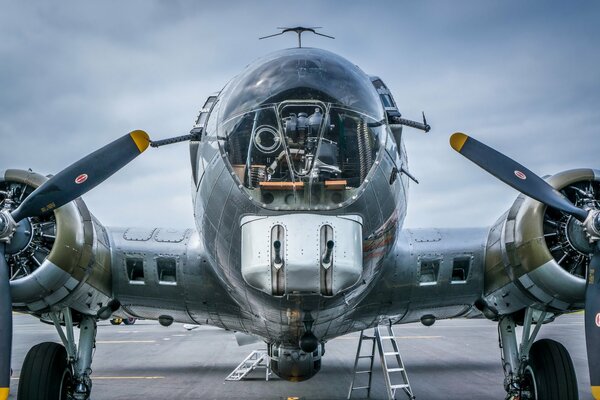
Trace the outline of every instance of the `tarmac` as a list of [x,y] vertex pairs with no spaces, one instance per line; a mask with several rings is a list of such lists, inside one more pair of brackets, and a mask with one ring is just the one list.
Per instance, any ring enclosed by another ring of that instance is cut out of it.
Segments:
[[[232,332],[204,325],[188,332],[180,323],[165,328],[153,321],[139,321],[134,325],[111,326],[107,320],[99,323],[92,377],[93,381],[92,400],[216,399],[346,399],[351,381],[359,334],[355,333],[335,339],[327,343],[320,373],[308,381],[293,384],[273,376],[265,382],[265,370],[254,370],[246,380],[234,382],[223,380],[252,350],[266,348],[259,343],[239,347]],[[397,325],[394,329],[414,394],[418,400],[446,400],[450,399],[503,400],[505,396],[496,324],[486,320],[456,320],[439,321],[429,328],[419,324]],[[575,366],[582,400],[591,400],[585,343],[583,313],[562,316],[541,328],[538,338],[551,338],[564,344],[570,353]],[[17,399],[18,378],[23,361],[29,348],[44,341],[59,341],[54,327],[43,323],[28,315],[14,314],[13,374],[9,399]],[[371,399],[385,399],[384,383],[378,356],[376,357],[371,395]],[[353,399],[365,398],[366,392],[354,391]],[[398,392],[395,399],[407,399],[403,392]]]

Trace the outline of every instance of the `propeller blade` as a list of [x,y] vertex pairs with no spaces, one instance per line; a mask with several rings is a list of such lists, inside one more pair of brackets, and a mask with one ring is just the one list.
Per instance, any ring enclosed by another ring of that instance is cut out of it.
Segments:
[[600,357],[597,356],[600,354],[600,251],[597,251],[592,257],[589,267],[585,301],[585,331],[587,351],[591,388],[592,393],[595,399],[600,399]]
[[9,269],[4,256],[5,243],[0,243],[0,400],[5,400],[8,398],[10,385],[10,371],[12,340],[12,303],[10,289],[10,278]]
[[137,130],[129,133],[90,154],[61,171],[43,184],[24,200],[18,208],[12,212],[12,216],[16,222],[28,217],[43,215],[79,197],[98,185],[123,167],[148,148],[150,140],[146,132]]
[[517,162],[471,137],[463,133],[455,133],[449,138],[452,148],[500,180],[522,193],[540,202],[569,214],[583,222],[588,217],[588,212],[575,206],[564,196],[537,175]]

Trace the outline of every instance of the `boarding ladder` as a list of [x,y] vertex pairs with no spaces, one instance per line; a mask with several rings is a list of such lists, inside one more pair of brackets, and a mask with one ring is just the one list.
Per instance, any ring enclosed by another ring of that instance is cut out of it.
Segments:
[[243,379],[251,372],[257,368],[265,368],[265,380],[268,381],[271,373],[268,363],[268,355],[266,350],[254,350],[251,354],[234,369],[225,379],[227,381],[239,381]]
[[[347,399],[351,399],[354,391],[359,390],[366,390],[368,399],[370,397],[375,353],[375,348],[377,347],[382,367],[388,400],[395,399],[396,391],[401,388],[410,400],[415,400],[409,381],[399,350],[398,345],[392,327],[391,323],[383,326],[381,325],[374,328],[373,336],[366,335],[363,330],[361,331],[354,365],[353,378],[348,394]],[[371,351],[370,354],[361,354],[363,342],[371,341],[370,346]],[[358,385],[357,380],[358,375],[367,375],[366,384]],[[359,370],[359,360],[366,359],[368,363],[368,369],[363,369]]]

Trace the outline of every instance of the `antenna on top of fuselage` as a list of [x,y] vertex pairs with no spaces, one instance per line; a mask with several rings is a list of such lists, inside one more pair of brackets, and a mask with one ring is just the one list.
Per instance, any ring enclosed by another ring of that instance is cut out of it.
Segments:
[[281,29],[282,32],[262,37],[259,38],[259,40],[281,35],[288,32],[293,32],[297,33],[298,37],[298,47],[301,48],[302,46],[301,37],[302,33],[307,32],[311,32],[316,35],[323,36],[332,39],[336,39],[332,36],[331,36],[316,32],[317,29],[321,29],[323,27],[302,27],[278,27],[275,29]]

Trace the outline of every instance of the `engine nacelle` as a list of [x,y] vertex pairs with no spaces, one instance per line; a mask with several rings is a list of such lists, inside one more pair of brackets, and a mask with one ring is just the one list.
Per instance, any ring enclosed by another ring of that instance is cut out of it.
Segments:
[[278,376],[282,379],[293,382],[301,382],[309,379],[318,373],[321,367],[321,357],[324,352],[324,347],[322,344],[317,347],[317,349],[310,353],[305,352],[297,347],[282,345],[269,344],[268,348],[268,352],[270,359],[270,369]]
[[[489,311],[486,315],[513,313],[529,306],[554,312],[562,312],[584,308],[587,269],[590,259],[591,248],[577,220],[526,196],[520,195],[509,210],[492,226],[488,238],[485,261],[484,301]],[[552,186],[563,193],[576,205],[582,207],[598,208],[600,196],[600,171],[588,169],[577,169],[559,173],[546,179]]]
[[[17,230],[6,248],[7,261],[9,266],[11,279],[10,284],[14,308],[41,314],[54,305],[68,306],[77,311],[88,314],[94,313],[111,299],[111,262],[108,238],[105,229],[90,213],[82,199],[78,199],[57,209],[50,215],[25,219],[19,222]],[[13,209],[36,188],[48,179],[44,176],[29,171],[17,170],[8,170],[0,174],[0,206],[4,207],[7,203],[13,203]]]

